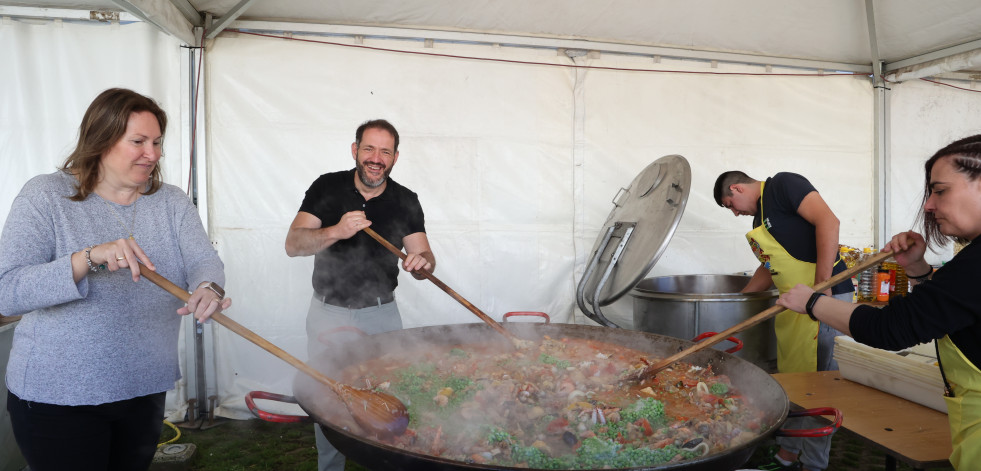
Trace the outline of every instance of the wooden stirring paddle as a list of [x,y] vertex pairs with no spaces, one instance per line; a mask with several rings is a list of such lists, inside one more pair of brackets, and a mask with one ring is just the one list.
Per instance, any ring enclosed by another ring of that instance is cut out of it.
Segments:
[[[756,325],[768,319],[785,310],[785,306],[775,305],[750,318],[711,337],[669,357],[655,364],[649,366],[626,378],[626,380],[643,380],[670,366],[681,359],[698,351],[712,346],[733,335]],[[879,263],[893,255],[893,252],[879,252],[871,257],[813,287],[815,291],[823,291],[834,286],[860,272]]]
[[[518,347],[524,348],[526,342],[516,338],[514,335],[448,286],[437,278],[430,272],[424,269],[419,269],[418,272],[424,276],[445,292],[456,300],[486,323],[513,342]],[[407,255],[388,241],[371,229],[366,227],[362,230],[377,241],[402,260],[406,259]]]
[[[209,317],[225,327],[276,356],[327,386],[337,394],[344,403],[355,420],[364,430],[382,437],[400,435],[408,428],[409,416],[405,406],[399,399],[386,393],[356,388],[333,380],[220,312],[216,312]],[[190,297],[189,293],[167,279],[145,267],[141,267],[140,275],[162,288],[186,303]]]

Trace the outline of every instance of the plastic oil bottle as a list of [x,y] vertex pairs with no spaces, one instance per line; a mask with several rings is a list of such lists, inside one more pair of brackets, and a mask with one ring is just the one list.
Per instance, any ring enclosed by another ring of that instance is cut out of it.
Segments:
[[[857,300],[859,302],[871,302],[876,300],[876,290],[877,286],[875,283],[877,275],[877,266],[873,266],[861,272],[859,278]],[[874,255],[872,251],[871,247],[865,247],[862,252],[862,261],[866,260]]]
[[882,268],[877,271],[876,296],[876,301],[884,302],[889,300],[890,288],[890,274],[889,270]]
[[862,255],[862,254],[855,249],[844,245],[839,245],[839,256],[844,263],[845,263],[847,268],[851,268],[855,266],[859,261]]
[[908,278],[903,267],[898,264],[893,257],[891,257],[882,262],[882,268],[886,269],[890,271],[890,291],[889,298],[897,296],[905,296],[909,292]]

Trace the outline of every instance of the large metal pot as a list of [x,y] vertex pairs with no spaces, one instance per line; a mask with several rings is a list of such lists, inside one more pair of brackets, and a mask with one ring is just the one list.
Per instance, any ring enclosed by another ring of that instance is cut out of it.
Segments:
[[[630,293],[633,298],[633,320],[635,329],[669,336],[690,339],[704,332],[720,332],[749,318],[771,307],[779,296],[776,289],[751,293],[738,292],[750,281],[751,276],[735,275],[678,275],[643,279]],[[735,335],[746,346],[735,355],[769,371],[774,370],[776,358],[776,338],[772,318]],[[715,346],[720,349],[728,347],[723,343]]]
[[[517,468],[471,464],[406,451],[366,437],[350,417],[345,407],[330,390],[300,372],[294,382],[294,395],[299,405],[320,424],[325,435],[336,448],[349,458],[373,470],[508,470]],[[714,371],[728,375],[733,383],[754,406],[764,411],[767,432],[741,446],[681,463],[673,463],[651,468],[630,468],[639,469],[733,470],[746,462],[758,444],[782,425],[788,414],[789,401],[782,387],[767,373],[751,363],[724,352],[712,349],[705,349],[690,356],[686,361],[703,366],[712,365]],[[415,328],[368,336],[356,341],[334,346],[325,354],[310,361],[310,365],[330,376],[337,376],[344,366],[381,356],[381,352],[414,350],[422,344],[452,345],[477,341],[500,340],[503,348],[513,348],[504,337],[484,324],[458,324]],[[506,327],[519,338],[539,341],[544,334],[556,338],[571,337],[596,340],[619,344],[646,352],[653,357],[665,357],[691,346],[691,341],[631,330],[564,324],[510,323]]]

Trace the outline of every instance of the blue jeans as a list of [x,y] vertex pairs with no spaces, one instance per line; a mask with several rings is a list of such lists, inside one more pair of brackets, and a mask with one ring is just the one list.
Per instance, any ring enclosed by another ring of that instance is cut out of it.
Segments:
[[[396,302],[359,309],[352,309],[326,304],[315,296],[311,302],[306,321],[306,327],[308,339],[308,355],[311,360],[329,351],[329,345],[337,345],[356,339],[350,333],[340,332],[332,335],[332,330],[342,327],[355,327],[369,335],[402,329],[402,323]],[[319,424],[314,426],[318,457],[318,471],[344,471],[346,458],[325,438]]]

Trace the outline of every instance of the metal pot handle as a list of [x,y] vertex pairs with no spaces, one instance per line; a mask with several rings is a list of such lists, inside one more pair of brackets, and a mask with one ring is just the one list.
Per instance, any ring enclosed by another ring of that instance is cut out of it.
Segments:
[[505,314],[502,319],[502,322],[507,322],[509,317],[516,316],[534,316],[541,317],[545,319],[545,324],[550,324],[550,318],[547,314],[543,312],[523,311],[513,311]]
[[775,435],[787,437],[817,437],[828,436],[834,433],[840,427],[843,420],[843,415],[841,411],[834,408],[826,407],[824,408],[816,408],[790,412],[787,417],[819,416],[828,415],[834,415],[836,420],[830,425],[822,428],[790,430],[780,429],[775,432]]
[[[741,340],[733,336],[731,336],[726,339],[732,342],[736,345],[725,351],[725,352],[730,353],[735,353],[739,351],[743,348],[744,344]],[[715,332],[705,332],[692,339],[692,342],[698,342],[702,340],[713,336],[718,334]]]
[[284,423],[293,423],[312,422],[312,418],[308,416],[286,415],[269,412],[259,409],[255,403],[254,399],[263,399],[276,401],[286,403],[297,404],[296,399],[292,396],[278,394],[261,391],[251,391],[245,395],[245,402],[250,411],[258,418],[267,422]]

